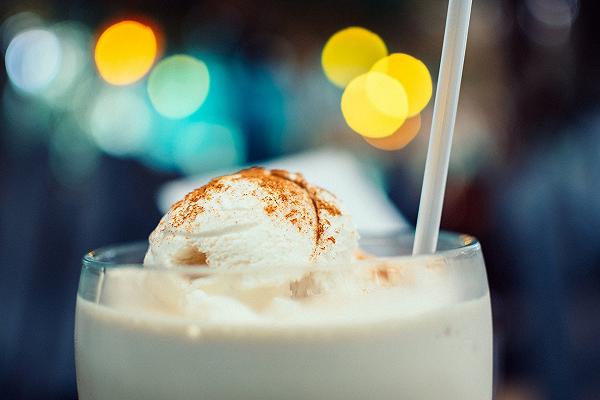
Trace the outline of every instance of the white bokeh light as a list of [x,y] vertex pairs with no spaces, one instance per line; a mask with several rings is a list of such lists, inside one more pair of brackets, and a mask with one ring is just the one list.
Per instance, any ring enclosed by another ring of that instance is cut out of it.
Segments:
[[128,88],[105,88],[98,96],[92,107],[89,117],[89,131],[94,141],[98,147],[107,153],[118,156],[134,154],[142,150],[151,128],[151,116],[150,111],[143,99],[139,94]]
[[21,33],[15,36],[10,43],[7,49],[5,59],[6,68],[8,76],[12,84],[18,89],[23,92],[30,93],[36,93],[47,87],[57,75],[61,64],[62,54],[60,43],[57,37],[53,32],[43,29],[33,29]]

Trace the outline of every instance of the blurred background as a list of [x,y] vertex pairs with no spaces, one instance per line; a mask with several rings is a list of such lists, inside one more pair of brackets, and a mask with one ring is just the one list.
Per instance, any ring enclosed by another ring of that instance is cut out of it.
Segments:
[[[158,1],[3,0],[0,4],[0,181],[0,395],[3,399],[76,399],[73,346],[74,308],[82,253],[105,244],[145,239],[161,216],[155,197],[163,184],[178,178],[247,165],[303,151],[335,147],[351,154],[411,224],[415,224],[433,103],[421,112],[421,134],[401,151],[387,151],[376,148],[348,128],[340,112],[340,90],[327,81],[321,66],[321,51],[332,33],[355,24],[379,33],[391,51],[409,53],[425,62],[436,82],[447,2],[439,0],[359,0],[253,1],[232,0]],[[442,223],[443,228],[477,235],[483,246],[493,298],[496,354],[496,399],[600,399],[600,89],[599,4],[593,0],[475,0]],[[120,55],[101,54],[98,39],[113,24],[126,20],[140,21],[150,29],[139,34],[139,50],[143,56],[149,35],[157,44],[146,64],[135,64],[125,76],[111,69]],[[164,92],[165,81],[189,72],[206,77],[178,89],[176,97]]]

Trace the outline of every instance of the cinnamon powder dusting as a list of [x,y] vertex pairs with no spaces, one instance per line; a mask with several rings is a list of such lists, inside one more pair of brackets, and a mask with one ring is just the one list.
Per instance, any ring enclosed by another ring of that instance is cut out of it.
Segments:
[[186,195],[183,199],[175,203],[171,208],[172,214],[170,223],[174,228],[178,228],[188,221],[193,221],[198,215],[204,211],[204,208],[198,203],[202,200],[210,200],[212,192],[223,190],[224,186],[223,184],[219,182],[219,178],[217,178],[212,180],[206,185],[194,190]]
[[278,208],[274,205],[268,205],[264,207],[264,209],[267,214],[271,214],[275,212],[277,209]]
[[293,182],[268,170],[258,167],[254,167],[239,172],[235,175],[239,175],[232,179],[237,180],[243,179],[253,182],[263,190],[268,195],[262,199],[265,203],[264,210],[268,215],[272,215],[279,210],[286,215],[283,217],[296,227],[301,232],[303,228],[301,221],[307,222],[311,220],[311,216],[306,209],[306,205],[307,195],[303,188],[299,187]]
[[[316,235],[316,243],[320,242],[325,231],[330,224],[329,221],[321,219],[321,212],[324,211],[332,216],[341,216],[341,211],[335,205],[324,200],[320,194],[321,189],[311,185],[307,182],[303,175],[299,173],[292,174],[284,170],[275,169],[271,170],[271,174],[293,182],[300,187],[309,195],[316,213],[317,220]],[[334,239],[333,243],[335,243],[335,239],[332,237]]]
[[[268,215],[273,215],[280,209],[285,218],[301,232],[306,225],[314,225],[315,237],[315,247],[322,243],[322,238],[326,230],[330,226],[330,222],[322,217],[323,211],[332,216],[338,216],[342,213],[335,205],[323,200],[321,193],[322,189],[310,185],[300,173],[293,174],[283,170],[269,170],[259,167],[253,167],[241,171],[234,175],[231,180],[249,180],[258,185],[267,195],[262,199],[265,203],[264,210]],[[189,221],[193,221],[204,209],[199,203],[204,200],[210,200],[212,193],[229,189],[231,187],[222,183],[223,176],[212,180],[206,185],[191,192],[171,207],[172,216],[170,221],[173,227],[177,228]],[[306,201],[312,202],[313,210],[306,210]],[[335,238],[331,236],[325,239],[335,245]]]
[[[265,211],[269,214],[274,213],[278,206],[283,206],[285,210],[292,208],[284,217],[302,232],[302,222],[308,222],[312,220],[311,216],[307,213],[303,200],[307,194],[312,203],[316,217],[315,236],[315,246],[321,243],[323,235],[331,223],[327,220],[322,218],[323,211],[332,216],[340,216],[341,212],[337,206],[324,200],[320,193],[325,190],[309,184],[301,173],[294,173],[279,169],[267,170],[260,167],[253,167],[239,172],[239,179],[248,179],[253,181],[269,194],[268,203],[265,207]],[[331,236],[325,240],[335,243],[335,238]]]

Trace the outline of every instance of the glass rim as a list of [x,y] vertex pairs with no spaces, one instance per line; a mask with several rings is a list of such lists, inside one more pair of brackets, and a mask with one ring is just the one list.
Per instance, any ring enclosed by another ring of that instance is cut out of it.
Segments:
[[[203,265],[191,266],[166,267],[159,264],[145,265],[138,262],[117,262],[109,260],[123,254],[147,248],[148,241],[137,241],[126,243],[103,246],[87,253],[82,258],[83,268],[98,270],[124,268],[142,268],[147,270],[188,274],[200,274],[204,275],[231,274],[235,275],[252,273],[269,272],[281,266],[255,267],[248,269],[210,269]],[[418,260],[452,259],[479,252],[481,248],[479,241],[471,235],[447,231],[440,231],[438,243],[443,242],[449,247],[429,254],[414,255],[410,254],[381,257],[377,256],[370,258],[355,260],[341,265],[336,263],[328,264],[309,264],[311,270],[320,271],[334,270],[338,271],[342,268],[350,268],[362,265],[371,265],[383,262],[390,262],[399,263]],[[381,234],[365,234],[360,238],[364,241],[384,241],[396,238],[414,238],[414,229],[404,230]],[[306,270],[307,264],[300,263],[296,264],[291,263],[285,267],[287,272],[295,268]]]

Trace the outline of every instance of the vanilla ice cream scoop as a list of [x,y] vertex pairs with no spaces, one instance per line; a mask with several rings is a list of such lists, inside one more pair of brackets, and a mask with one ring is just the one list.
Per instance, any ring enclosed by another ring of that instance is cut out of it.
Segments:
[[211,268],[234,269],[250,266],[293,266],[311,263],[327,264],[350,262],[357,247],[358,234],[350,216],[342,212],[340,203],[332,194],[324,189],[311,185],[300,175],[281,170],[268,170],[261,168],[250,168],[234,174],[216,178],[204,186],[189,193],[181,200],[173,205],[149,237],[149,248],[143,263],[167,266],[206,264]]

